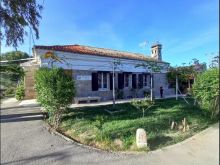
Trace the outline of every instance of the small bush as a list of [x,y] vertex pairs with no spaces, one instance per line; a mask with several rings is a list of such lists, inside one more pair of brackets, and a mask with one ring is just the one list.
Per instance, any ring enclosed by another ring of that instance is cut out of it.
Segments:
[[142,116],[143,118],[145,114],[145,110],[149,110],[149,108],[155,104],[154,101],[147,100],[146,98],[143,100],[132,100],[131,104],[139,110],[141,110],[143,114]]
[[22,101],[25,95],[24,84],[22,80],[18,85],[16,89],[16,91],[15,95],[16,99],[20,101],[21,99]]
[[63,113],[66,109],[72,102],[72,98],[74,97],[75,93],[75,89],[74,82],[71,76],[67,76],[62,68],[51,68],[53,69],[45,68],[41,68],[36,72],[35,83],[35,87],[37,94],[37,99],[49,114],[49,120],[54,126],[56,130],[58,127]]
[[15,88],[13,87],[8,87],[5,91],[4,95],[5,94],[7,96],[14,96],[15,92]]

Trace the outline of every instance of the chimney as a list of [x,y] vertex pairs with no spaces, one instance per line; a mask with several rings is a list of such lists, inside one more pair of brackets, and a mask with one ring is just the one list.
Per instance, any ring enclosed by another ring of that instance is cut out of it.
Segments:
[[157,44],[153,44],[151,47],[151,57],[157,60],[162,61],[162,57],[161,53],[162,45],[158,43]]

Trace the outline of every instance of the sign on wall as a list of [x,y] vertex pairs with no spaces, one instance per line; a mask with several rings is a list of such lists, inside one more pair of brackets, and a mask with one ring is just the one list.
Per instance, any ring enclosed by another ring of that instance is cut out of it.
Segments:
[[79,80],[91,80],[91,75],[77,75],[76,79]]

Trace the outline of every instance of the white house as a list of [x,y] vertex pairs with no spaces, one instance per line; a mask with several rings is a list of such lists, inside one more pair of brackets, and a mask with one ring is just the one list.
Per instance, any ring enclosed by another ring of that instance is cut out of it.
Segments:
[[[89,97],[94,98],[99,98],[102,100],[112,100],[113,79],[112,78],[114,69],[115,79],[116,98],[123,98],[144,97],[144,93],[149,91],[151,82],[150,75],[152,75],[153,82],[153,91],[155,96],[159,96],[159,90],[160,86],[163,86],[165,95],[174,94],[174,89],[169,89],[166,74],[169,64],[169,63],[162,61],[161,49],[163,45],[159,44],[156,44],[151,47],[151,56],[147,56],[142,54],[120,51],[109,49],[78,45],[66,45],[44,46],[34,46],[33,51],[35,60],[30,63],[23,65],[30,74],[27,74],[25,82],[26,90],[26,98],[36,97],[33,94],[33,84],[30,80],[33,75],[32,70],[36,69],[39,67],[50,67],[54,66],[63,68],[72,76],[75,81],[76,89],[76,98],[85,98]],[[156,72],[152,69],[140,65],[144,64],[148,65],[153,63],[160,68],[160,72]],[[52,54],[61,61],[55,61],[50,58],[45,58],[45,54]]]

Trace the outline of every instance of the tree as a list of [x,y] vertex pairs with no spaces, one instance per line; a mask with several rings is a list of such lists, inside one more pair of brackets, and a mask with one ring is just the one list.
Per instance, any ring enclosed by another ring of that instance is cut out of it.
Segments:
[[11,77],[11,80],[18,81],[18,80],[23,78],[25,74],[24,70],[23,69],[23,68],[18,65],[14,64],[10,64],[6,65],[1,65],[0,68],[0,73],[3,74],[12,75],[8,77]]
[[19,67],[18,61],[10,61],[13,60],[17,60],[27,58],[29,57],[27,53],[19,51],[12,51],[2,54],[0,57],[0,61],[9,61],[7,62],[1,62],[0,69],[1,77],[0,82],[6,89],[7,90],[11,91],[11,93],[15,93],[15,88],[17,88],[19,92],[17,93],[21,94],[22,97],[19,98],[21,98],[24,96],[20,89],[23,89],[21,83],[23,80],[25,73],[24,69],[20,66]]
[[145,115],[145,111],[150,109],[155,103],[154,101],[147,100],[146,98],[143,100],[132,100],[131,104],[139,110],[142,111],[142,117],[146,116]]
[[66,109],[72,102],[72,98],[74,97],[75,93],[75,86],[72,77],[66,75],[63,69],[61,68],[41,68],[36,72],[35,83],[35,87],[37,94],[37,99],[49,114],[49,121],[54,125],[55,129],[57,129],[60,123],[62,114]]
[[187,82],[190,77],[192,77],[192,76],[194,72],[194,70],[192,66],[181,66],[179,67],[170,67],[168,72],[167,75],[168,81],[175,81],[176,77],[177,74],[178,76],[178,80],[179,78],[180,82]]
[[198,75],[196,81],[193,85],[193,94],[194,96],[198,101],[200,105],[201,106],[210,112],[211,112],[212,115],[210,116],[214,117],[214,116],[219,114],[219,69],[217,68],[212,68]]
[[211,68],[215,68],[219,67],[219,55],[213,57],[209,66]]
[[6,45],[9,46],[17,47],[19,43],[22,44],[24,43],[24,35],[27,35],[26,28],[29,28],[34,31],[36,39],[40,38],[39,37],[39,20],[41,17],[40,12],[42,9],[42,5],[38,4],[37,4],[36,0],[1,0],[0,12],[1,26],[3,28],[3,32],[4,33],[0,32],[0,37],[1,41],[5,36],[6,40]]
[[188,83],[188,88],[191,89],[191,80],[195,80],[195,79],[199,72],[200,73],[206,70],[206,64],[204,63],[200,63],[199,60],[195,59],[191,60],[194,62],[188,66],[186,66],[170,67],[167,74],[167,76],[168,81],[171,85],[175,85],[175,82],[178,77],[178,82],[180,86],[180,91],[184,91],[186,88]]
[[14,64],[9,64],[5,65],[0,65],[0,73],[1,75],[0,84],[4,86],[4,87],[7,91],[11,91],[8,93],[15,94],[15,89],[19,82],[23,80],[25,73],[23,69],[23,68],[18,65]]
[[9,52],[3,53],[0,57],[0,61],[4,61],[5,60],[9,61],[12,60],[16,60],[28,58],[30,57],[26,52],[18,51],[11,51]]
[[115,105],[115,70],[120,68],[117,67],[120,65],[122,65],[120,60],[117,60],[116,62],[115,58],[112,64],[112,73],[113,71],[112,75],[112,79],[113,85],[112,83],[113,87],[112,86],[113,90],[112,88],[113,101],[113,108]]
[[189,90],[191,86],[190,80],[194,78],[196,74],[193,66],[182,66],[178,67],[170,67],[168,71],[167,76],[168,81],[170,84],[171,85],[175,85],[175,82],[178,77],[178,83],[180,86],[180,90],[182,90],[182,91],[186,88],[186,84],[188,84],[188,86]]

